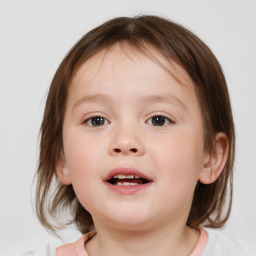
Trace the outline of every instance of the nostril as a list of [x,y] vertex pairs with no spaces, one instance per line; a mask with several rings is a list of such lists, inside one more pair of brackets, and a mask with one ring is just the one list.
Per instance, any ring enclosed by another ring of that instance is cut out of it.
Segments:
[[[120,153],[122,150],[118,148],[114,148],[114,152],[116,153]],[[137,152],[137,149],[136,148],[132,148],[128,151],[135,153]]]

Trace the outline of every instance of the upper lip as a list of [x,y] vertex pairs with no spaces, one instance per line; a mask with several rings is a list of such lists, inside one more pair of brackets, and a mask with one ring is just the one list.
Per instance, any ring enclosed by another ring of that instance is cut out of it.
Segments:
[[151,181],[153,180],[146,175],[140,171],[135,168],[131,167],[118,167],[113,169],[105,176],[104,181],[107,181],[113,178],[113,176],[120,174],[126,175],[130,175],[139,176],[141,178],[145,179],[149,181]]

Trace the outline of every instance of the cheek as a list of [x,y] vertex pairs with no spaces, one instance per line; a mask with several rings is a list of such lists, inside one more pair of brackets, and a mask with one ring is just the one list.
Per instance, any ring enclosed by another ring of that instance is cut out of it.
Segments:
[[201,170],[203,165],[203,141],[200,137],[196,136],[192,133],[179,132],[174,134],[169,138],[164,140],[159,143],[155,151],[155,157],[154,159],[161,175],[165,176],[169,183],[172,183],[173,186],[180,185],[184,184],[184,187],[189,184],[194,185],[198,179]]
[[[100,154],[100,150],[97,146],[97,141],[92,141],[87,137],[76,132],[72,134],[70,133],[66,135],[64,142],[64,146],[66,162],[69,173],[74,190],[76,195],[78,199],[81,203],[86,209],[90,206],[95,204],[94,197],[89,196],[97,194],[97,190],[98,180],[95,179],[98,178],[97,173],[99,173]],[[96,175],[92,175],[93,172]]]
[[202,166],[202,148],[193,137],[186,136],[183,134],[176,134],[169,143],[162,141],[161,146],[159,143],[158,151],[156,147],[154,163],[158,170],[157,182],[162,185],[159,192],[165,203],[164,206],[165,212],[169,214],[176,214],[178,217],[183,211],[187,211],[191,206],[194,191]]
[[97,141],[89,141],[92,140],[88,137],[84,136],[84,134],[78,131],[74,132],[71,131],[65,135],[64,144],[64,150],[66,161],[67,167],[69,171],[73,185],[78,181],[90,179],[91,175],[90,174],[95,168],[95,167],[99,161],[99,149],[97,146]]

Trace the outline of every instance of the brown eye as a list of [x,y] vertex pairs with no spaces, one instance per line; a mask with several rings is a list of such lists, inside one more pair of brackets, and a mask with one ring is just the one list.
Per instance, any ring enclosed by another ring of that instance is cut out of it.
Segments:
[[150,118],[148,122],[152,125],[155,126],[164,126],[172,122],[171,121],[169,118],[162,116],[158,115],[160,116],[154,116]]
[[93,127],[102,126],[110,123],[107,121],[108,120],[100,116],[96,116],[91,118],[90,118],[85,121],[85,123],[89,125],[90,126],[95,126]]

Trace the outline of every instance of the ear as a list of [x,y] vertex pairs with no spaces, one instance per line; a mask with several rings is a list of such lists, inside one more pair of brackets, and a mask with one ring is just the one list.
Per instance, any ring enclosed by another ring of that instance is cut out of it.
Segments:
[[65,158],[63,154],[62,154],[57,162],[56,167],[56,174],[58,178],[63,185],[70,185],[71,183],[71,179],[69,173],[69,171],[67,167]]
[[213,142],[213,146],[210,152],[206,155],[202,171],[201,172],[199,177],[199,181],[204,184],[210,184],[216,181],[221,174],[225,166],[227,159],[229,148],[229,142],[226,134],[221,132],[222,133],[217,133]]

